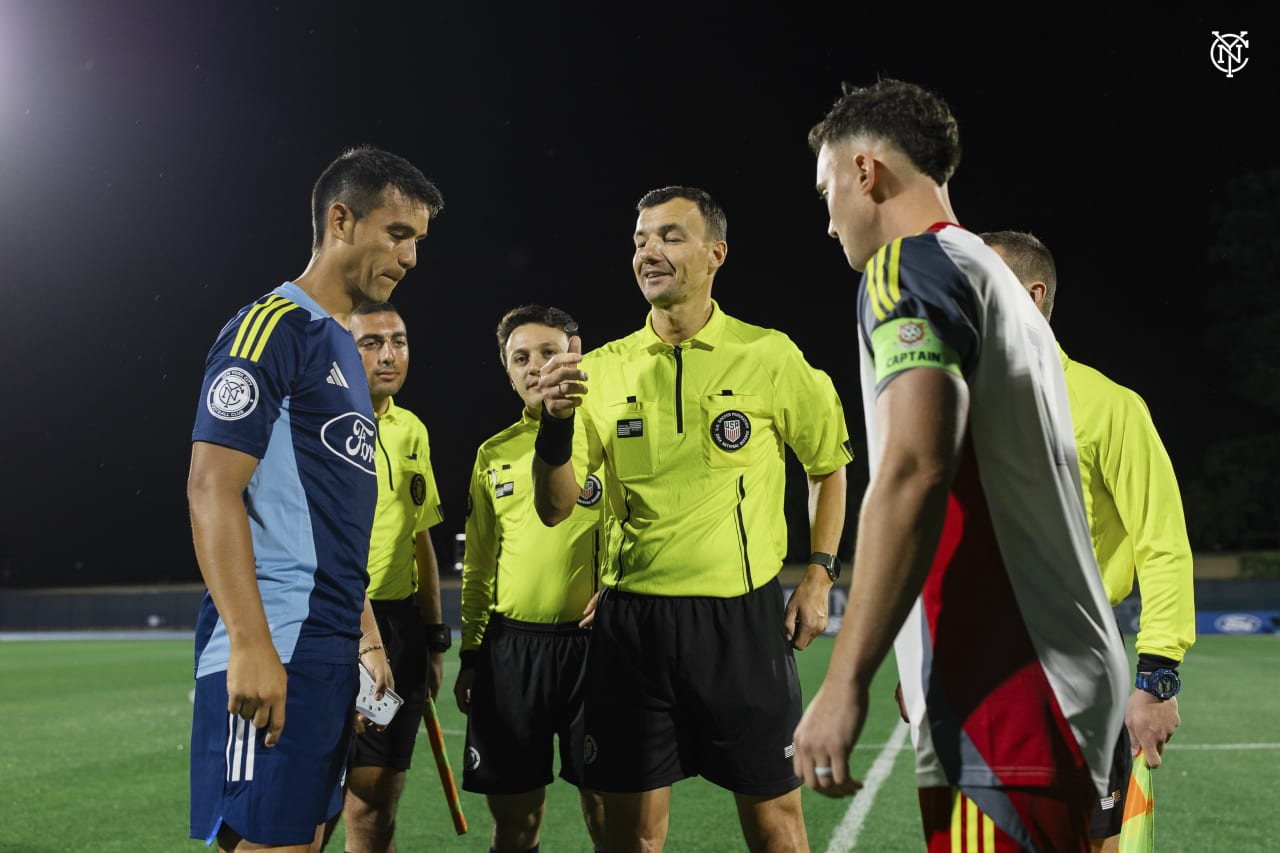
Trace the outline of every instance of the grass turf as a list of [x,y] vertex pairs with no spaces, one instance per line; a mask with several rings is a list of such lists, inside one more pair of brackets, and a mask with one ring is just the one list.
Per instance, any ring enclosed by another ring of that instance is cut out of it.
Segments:
[[[175,851],[203,849],[199,842],[187,839],[187,758],[192,680],[190,641],[36,640],[0,643],[0,715],[10,723],[0,759],[0,853],[66,853],[70,851]],[[1182,724],[1155,776],[1157,851],[1252,853],[1280,848],[1280,818],[1274,804],[1280,789],[1272,764],[1280,757],[1280,641],[1274,636],[1201,638],[1183,666]],[[400,850],[488,850],[489,817],[482,797],[463,792],[462,803],[471,831],[455,835],[427,741],[423,736],[406,784],[397,833]],[[744,850],[730,794],[697,778],[675,785],[667,849],[679,853]],[[902,748],[868,812],[852,849],[887,853],[922,850],[909,751]],[[550,786],[541,847],[543,851],[590,851],[573,788],[559,781]],[[898,722],[892,692],[897,675],[886,666],[872,688],[873,709],[852,767],[856,776],[864,777]],[[854,800],[831,801],[805,790],[804,805],[813,850],[849,850],[849,825],[839,830]],[[454,774],[460,779],[464,722],[447,689],[438,704]],[[813,694],[825,673],[832,640],[824,638],[798,657],[806,697]],[[341,827],[327,850],[342,851]],[[456,662],[446,668],[446,685],[452,685]]]

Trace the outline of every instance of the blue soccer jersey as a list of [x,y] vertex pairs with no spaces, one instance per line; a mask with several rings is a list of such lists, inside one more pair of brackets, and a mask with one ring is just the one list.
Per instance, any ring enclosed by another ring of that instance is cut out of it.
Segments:
[[[208,357],[192,439],[237,449],[261,460],[244,494],[251,531],[257,580],[275,648],[283,662],[349,663],[355,659],[360,631],[359,623],[367,581],[367,557],[377,494],[374,453],[376,428],[363,366],[351,335],[297,285],[287,282],[243,310],[222,330]],[[228,633],[207,591],[197,620],[196,677],[226,670],[229,650]]]

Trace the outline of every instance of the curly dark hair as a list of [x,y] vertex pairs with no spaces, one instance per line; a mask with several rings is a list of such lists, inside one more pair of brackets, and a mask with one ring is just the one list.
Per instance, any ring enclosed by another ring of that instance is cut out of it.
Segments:
[[500,362],[505,368],[506,361],[505,347],[513,331],[524,324],[537,324],[561,329],[568,335],[576,335],[579,329],[577,322],[566,312],[558,308],[529,304],[510,309],[501,319],[496,330],[497,341],[499,346]]
[[807,141],[815,155],[823,145],[863,135],[886,140],[907,155],[914,166],[940,186],[949,180],[960,162],[961,152],[957,123],[945,100],[915,84],[886,78],[864,88],[844,82],[841,95],[823,119],[810,130]]

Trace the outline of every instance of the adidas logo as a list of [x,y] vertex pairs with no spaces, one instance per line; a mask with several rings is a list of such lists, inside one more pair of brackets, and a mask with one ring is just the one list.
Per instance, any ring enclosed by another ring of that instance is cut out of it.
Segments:
[[331,369],[326,379],[326,383],[343,388],[348,388],[350,387],[336,361],[332,365]]

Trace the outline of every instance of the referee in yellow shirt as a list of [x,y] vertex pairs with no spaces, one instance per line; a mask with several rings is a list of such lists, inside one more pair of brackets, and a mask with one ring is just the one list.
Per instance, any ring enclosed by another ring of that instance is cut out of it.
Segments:
[[582,692],[589,631],[578,624],[598,588],[601,563],[606,556],[612,523],[599,475],[589,475],[566,522],[553,529],[542,524],[534,510],[530,471],[541,410],[541,395],[535,387],[542,366],[554,355],[565,352],[578,325],[566,312],[530,304],[510,310],[497,325],[498,349],[510,383],[525,404],[520,420],[481,444],[471,476],[463,563],[461,668],[453,689],[459,708],[468,715],[463,790],[485,794],[493,820],[492,852],[521,853],[538,850],[547,784],[554,780],[553,751],[558,738],[561,778],[580,788],[580,799],[593,848],[603,850],[603,809],[599,797],[583,789]]
[[[1195,640],[1193,561],[1180,494],[1172,464],[1141,396],[1092,368],[1072,360],[1059,348],[1066,378],[1084,498],[1094,549],[1110,603],[1116,606],[1131,593],[1136,575],[1143,601],[1136,643],[1138,658],[1135,688],[1128,701],[1124,729],[1112,772],[1111,795],[1102,800],[1091,825],[1096,850],[1116,850],[1132,756],[1141,747],[1151,768],[1161,765],[1163,748],[1181,722],[1176,698],[1182,684],[1176,669]],[[1038,238],[1026,232],[998,231],[981,235],[1017,276],[1047,320],[1051,317],[1057,290],[1056,267],[1051,253]]]
[[[430,461],[429,437],[424,424],[414,413],[395,404],[392,396],[403,388],[409,363],[408,334],[403,320],[391,303],[364,303],[351,317],[350,329],[363,362],[377,424],[376,464],[378,496],[369,549],[369,596],[394,677],[395,690],[406,703],[384,731],[370,726],[351,739],[343,814],[348,851],[393,849],[396,813],[428,694],[437,696],[442,678],[443,654],[451,645],[451,629],[442,622],[438,567],[428,530],[443,520],[438,492]],[[346,381],[346,377],[333,376],[333,382]]]
[[[538,381],[546,396],[533,467],[536,506],[543,521],[554,525],[570,515],[588,473],[603,464],[608,480],[606,496],[620,520],[621,544],[611,559],[594,613],[585,702],[585,782],[604,796],[607,850],[659,850],[665,841],[672,783],[697,774],[733,792],[744,837],[750,850],[808,850],[808,843],[792,760],[792,735],[803,708],[792,649],[802,649],[826,628],[828,592],[840,569],[835,559],[845,516],[846,464],[852,459],[842,406],[828,375],[811,367],[787,335],[728,317],[710,295],[714,278],[727,256],[726,216],[705,190],[669,186],[646,194],[638,203],[633,262],[634,276],[651,308],[645,328],[583,356],[575,339],[569,352],[550,359]],[[812,554],[805,576],[787,603],[778,580],[787,542],[783,505],[786,444],[809,474]]]

